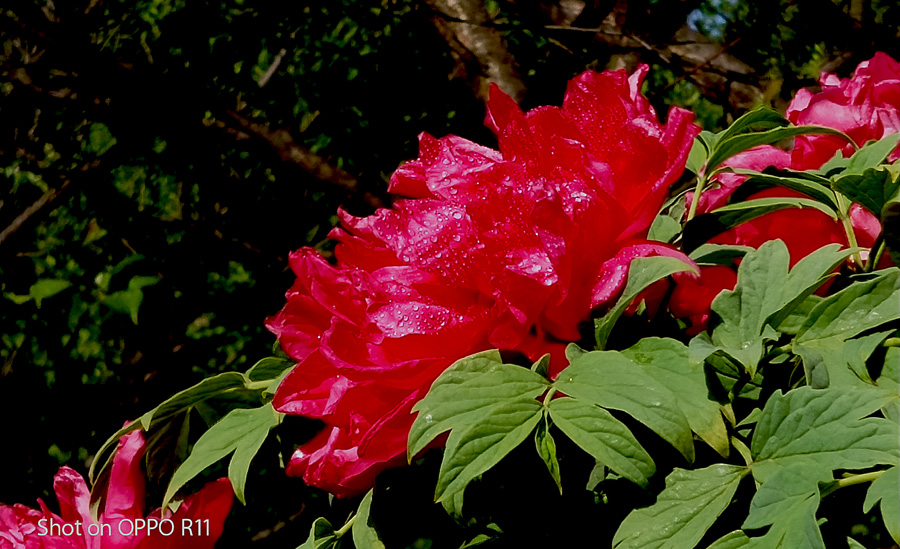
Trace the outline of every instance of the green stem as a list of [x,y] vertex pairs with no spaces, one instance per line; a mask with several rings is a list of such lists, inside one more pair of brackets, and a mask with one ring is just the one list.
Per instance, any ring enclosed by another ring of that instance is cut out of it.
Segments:
[[557,389],[553,387],[551,387],[546,394],[544,398],[542,403],[545,408],[548,406],[551,400],[557,391]]
[[[884,240],[884,235],[882,232],[874,244],[867,262],[865,266],[865,272],[872,272],[877,266],[886,249],[886,244]],[[872,255],[873,251],[875,255]]]
[[358,514],[356,514],[348,520],[346,524],[342,526],[339,530],[335,531],[335,538],[339,538],[348,532],[354,523],[358,516]]
[[[835,193],[835,197],[837,202],[838,208],[837,212],[846,234],[850,248],[858,248],[858,242],[849,215],[849,211],[851,204],[848,199],[839,193]],[[853,253],[853,258],[855,262],[860,268],[864,266],[858,251]]]
[[271,384],[273,380],[262,380],[264,381],[250,382],[245,383],[245,388],[252,391],[257,390],[263,390],[268,388]]
[[705,186],[706,182],[705,175],[698,177],[697,183],[695,187],[692,200],[686,221],[689,221],[695,217],[697,210],[700,196]]
[[822,490],[821,497],[824,497],[842,488],[874,481],[886,471],[884,470],[854,475],[850,475],[835,482],[829,485]]

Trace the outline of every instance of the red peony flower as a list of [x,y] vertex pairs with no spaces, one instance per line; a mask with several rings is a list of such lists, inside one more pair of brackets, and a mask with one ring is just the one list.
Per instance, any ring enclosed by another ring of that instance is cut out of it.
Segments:
[[[847,133],[860,146],[869,141],[900,131],[900,65],[884,53],[878,53],[871,60],[861,63],[852,78],[843,80],[826,73],[821,77],[822,92],[814,94],[806,90],[799,91],[787,111],[789,120],[798,125],[817,125],[835,128]],[[767,214],[728,230],[711,239],[712,243],[745,245],[755,248],[772,239],[782,239],[789,248],[791,265],[823,246],[833,243],[849,246],[847,235],[841,223],[815,209],[786,209]],[[768,167],[802,170],[819,168],[839,151],[847,157],[853,153],[853,147],[840,137],[821,135],[806,135],[795,138],[794,149],[789,153],[771,146],[760,146],[734,156],[725,164],[732,167],[761,171]],[[724,275],[721,267],[701,267],[701,281],[681,281],[673,294],[670,310],[678,316],[692,317],[694,332],[704,329],[711,301],[722,289],[733,289],[736,278]],[[746,180],[746,176],[722,174],[716,178],[715,185],[702,194],[698,208],[699,213],[709,212],[726,204],[732,193]],[[881,225],[874,215],[855,203],[849,212],[858,246],[871,247],[881,231]],[[770,197],[805,197],[801,193],[782,188],[772,188],[749,196],[748,200]],[[900,156],[900,149],[895,149],[888,160],[893,160]],[[888,266],[892,263],[886,254],[881,265]]]
[[[9,506],[0,504],[0,549],[212,549],[222,532],[223,523],[231,508],[234,493],[228,480],[224,478],[208,484],[199,492],[184,499],[175,514],[166,509],[165,518],[171,521],[172,532],[167,522],[162,529],[148,533],[144,521],[161,520],[162,515],[159,509],[152,511],[146,519],[144,514],[145,480],[140,468],[140,460],[145,450],[145,443],[139,430],[121,438],[112,464],[103,511],[98,521],[92,517],[90,492],[82,476],[69,467],[61,467],[54,480],[54,487],[60,507],[60,515],[51,512],[39,499],[40,511],[20,504]],[[182,535],[183,520],[192,526],[191,535]]]
[[671,184],[680,176],[697,128],[687,110],[671,109],[667,124],[660,124],[651,106],[639,92],[647,66],[635,72],[584,73],[570,83],[562,108],[542,107],[525,113],[495,86],[491,91],[486,124],[498,134],[500,152],[454,136],[437,139],[422,133],[419,158],[400,167],[391,178],[390,191],[402,196],[393,206],[361,219],[340,211],[342,225],[330,235],[338,241],[334,267],[308,247],[293,253],[290,261],[297,278],[283,310],[266,322],[286,352],[300,363],[276,391],[275,406],[281,412],[322,419],[326,429],[295,452],[287,471],[340,496],[351,496],[368,489],[379,471],[404,461],[408,431],[414,419],[410,411],[444,369],[463,356],[490,348],[518,351],[534,360],[549,351],[553,375],[565,367],[564,344],[581,339],[581,327],[594,307],[602,307],[621,292],[631,259],[651,255],[683,255],[667,246],[643,240]]

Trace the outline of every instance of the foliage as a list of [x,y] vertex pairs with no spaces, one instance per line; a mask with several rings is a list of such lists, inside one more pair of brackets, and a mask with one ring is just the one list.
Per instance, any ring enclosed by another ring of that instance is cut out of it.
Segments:
[[[729,169],[727,159],[749,146],[835,130],[798,128],[770,110],[743,111],[760,104],[781,107],[824,68],[844,74],[877,49],[894,48],[899,10],[889,2],[634,2],[609,7],[590,1],[572,18],[561,3],[485,2],[486,28],[497,29],[518,65],[527,105],[557,102],[566,81],[587,68],[653,65],[643,89],[660,113],[670,104],[691,107],[705,130],[687,164],[695,179],[681,178],[649,238],[681,247],[702,267],[740,265],[738,284],[713,302],[709,329],[687,340],[684,319],[652,313],[654,288],[677,286],[693,270],[672,257],[637,260],[618,303],[596,319],[593,330],[567,351],[571,363],[533,364],[490,353],[460,360],[449,370],[459,374],[476,361],[486,368],[459,386],[486,395],[480,407],[461,414],[458,387],[439,384],[419,405],[409,448],[412,466],[383,473],[362,502],[331,499],[284,475],[283,462],[319,425],[271,411],[274,390],[293,363],[280,355],[252,364],[272,346],[262,320],[277,311],[290,280],[285,252],[309,244],[328,256],[337,205],[362,215],[389,201],[384,184],[402,161],[415,156],[417,133],[456,134],[491,143],[472,82],[481,70],[477,57],[449,39],[439,3],[392,0],[373,4],[344,1],[260,6],[240,0],[198,3],[172,1],[56,3],[31,0],[2,8],[0,64],[0,413],[9,418],[0,434],[18,450],[0,456],[2,502],[51,500],[53,474],[62,463],[94,472],[100,488],[117,440],[129,430],[143,429],[149,447],[143,462],[152,506],[226,474],[240,499],[223,537],[234,544],[329,546],[466,546],[578,541],[585,531],[619,546],[816,546],[852,535],[868,548],[897,539],[897,270],[880,268],[879,254],[896,256],[898,168],[884,159],[896,146],[896,136],[874,141],[813,171]],[[820,211],[849,224],[851,202],[862,206],[887,229],[868,257],[827,246],[796,264],[782,245],[709,244],[718,234],[774,212]],[[681,191],[695,184],[699,194],[726,174],[749,177],[731,203],[692,215]],[[803,442],[827,432],[835,443],[809,462]],[[679,48],[688,43],[722,53],[707,64]],[[756,190],[789,188],[803,196],[744,199]],[[524,393],[498,391],[510,378],[520,379]],[[546,524],[572,524],[565,532],[547,532]],[[746,66],[715,64],[732,56]]]

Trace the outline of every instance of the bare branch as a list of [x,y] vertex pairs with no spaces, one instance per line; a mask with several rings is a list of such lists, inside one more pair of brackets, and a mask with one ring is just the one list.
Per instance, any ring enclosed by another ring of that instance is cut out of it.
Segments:
[[495,83],[518,103],[523,99],[526,88],[515,68],[515,62],[498,30],[489,24],[490,20],[483,3],[476,0],[426,0],[438,15],[433,20],[435,25],[452,49],[458,65],[456,73],[469,73],[460,64],[468,60],[476,62],[480,73],[469,78],[470,82],[479,98],[486,101],[490,82]]

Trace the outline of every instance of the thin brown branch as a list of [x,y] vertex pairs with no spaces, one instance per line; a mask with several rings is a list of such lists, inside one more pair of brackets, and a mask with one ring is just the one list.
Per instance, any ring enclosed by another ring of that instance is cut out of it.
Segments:
[[[331,165],[326,159],[297,144],[289,132],[283,129],[273,130],[267,125],[253,121],[234,111],[228,110],[227,115],[239,126],[241,131],[247,134],[255,136],[267,142],[278,154],[282,160],[299,166],[304,170],[320,180],[343,188],[348,194],[353,195],[360,193],[360,187],[356,178],[342,169]],[[382,200],[378,197],[365,191],[361,197],[368,204],[376,208],[384,206]]]

